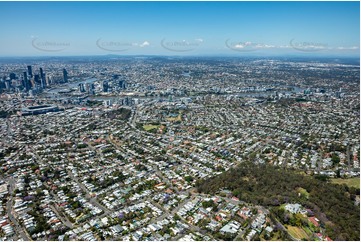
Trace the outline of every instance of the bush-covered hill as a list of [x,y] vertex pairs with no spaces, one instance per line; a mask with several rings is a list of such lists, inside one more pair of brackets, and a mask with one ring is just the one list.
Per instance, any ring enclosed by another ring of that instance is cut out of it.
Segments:
[[[243,163],[238,168],[232,169],[215,177],[204,180],[197,181],[197,188],[199,192],[213,194],[223,189],[227,189],[232,191],[233,195],[244,201],[265,206],[278,206],[284,203],[290,203],[297,202],[308,208],[312,209],[325,227],[326,229],[326,234],[335,240],[360,240],[360,209],[354,202],[356,195],[359,195],[359,189],[347,187],[346,185],[338,185],[303,175],[296,171],[291,170],[287,170],[269,165],[256,165],[252,163]],[[300,194],[300,189],[308,195]]]

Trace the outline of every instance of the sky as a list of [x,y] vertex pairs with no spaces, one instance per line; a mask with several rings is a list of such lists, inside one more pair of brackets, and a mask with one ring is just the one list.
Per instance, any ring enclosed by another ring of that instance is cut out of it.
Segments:
[[81,55],[105,55],[109,54],[122,55],[229,55],[241,56],[250,55],[322,55],[359,56],[360,49],[360,2],[354,2],[0,2],[0,29],[1,33],[0,44],[0,56],[58,56]]

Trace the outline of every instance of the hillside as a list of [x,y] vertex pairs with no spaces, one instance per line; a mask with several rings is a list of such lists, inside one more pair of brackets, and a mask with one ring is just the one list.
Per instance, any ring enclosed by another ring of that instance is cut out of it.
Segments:
[[285,203],[299,203],[315,212],[315,215],[321,220],[321,224],[325,229],[326,234],[335,240],[360,240],[360,222],[359,207],[354,204],[355,195],[359,195],[359,189],[354,188],[343,185],[334,184],[303,175],[298,172],[275,167],[268,165],[257,165],[249,163],[244,163],[236,169],[232,169],[213,178],[202,180],[197,182],[197,188],[199,192],[213,194],[218,192],[223,189],[227,189],[232,191],[233,195],[246,202],[257,204],[271,208],[275,208]]

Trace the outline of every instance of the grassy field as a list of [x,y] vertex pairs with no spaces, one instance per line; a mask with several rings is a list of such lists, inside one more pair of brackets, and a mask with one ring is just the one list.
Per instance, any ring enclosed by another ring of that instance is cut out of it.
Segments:
[[146,124],[148,125],[143,125],[143,128],[145,131],[149,131],[153,129],[158,129],[159,127],[159,125],[158,125]]
[[171,122],[182,121],[182,113],[184,112],[180,111],[179,110],[178,115],[177,117],[169,117],[168,116],[167,121]]
[[350,187],[360,188],[360,178],[349,178],[345,179],[339,178],[335,178],[330,180],[332,181],[330,182],[337,184],[345,184]]
[[303,230],[310,236],[314,235],[313,234],[313,233],[309,227],[303,227]]
[[167,118],[167,121],[173,122],[178,121],[182,121],[181,114],[180,114],[176,117],[171,117]]
[[287,231],[288,229],[289,234],[293,237],[300,240],[304,238],[308,240],[309,240],[309,235],[301,228],[293,226],[288,226]]

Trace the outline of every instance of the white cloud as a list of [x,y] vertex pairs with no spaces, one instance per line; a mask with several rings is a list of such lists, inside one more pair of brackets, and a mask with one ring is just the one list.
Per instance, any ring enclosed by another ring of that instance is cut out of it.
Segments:
[[233,47],[239,49],[245,48],[243,47],[245,46],[240,43],[237,44]]
[[338,50],[356,50],[360,48],[357,46],[353,46],[351,47],[337,47]]
[[143,43],[138,46],[142,47],[148,46],[151,44],[147,41],[144,41]]
[[266,45],[268,44],[264,45],[264,48],[275,48],[277,46],[271,45]]
[[203,39],[202,38],[198,38],[194,40],[198,42],[203,42]]
[[276,48],[276,46],[272,45],[263,44],[259,43],[254,43],[247,41],[249,42],[238,43],[233,46],[233,48],[239,49],[248,48],[255,48],[259,49],[272,48]]
[[326,49],[326,46],[318,45],[310,45],[308,46],[304,46],[305,49]]

